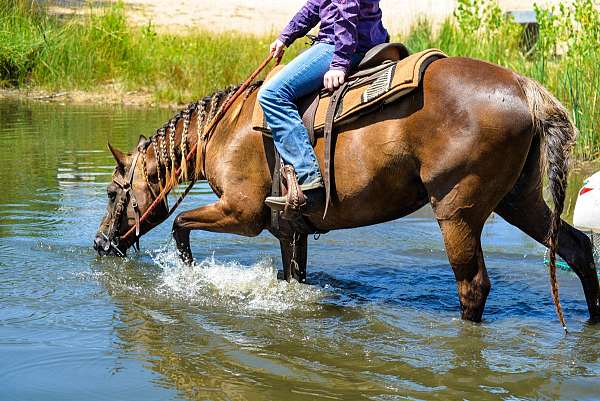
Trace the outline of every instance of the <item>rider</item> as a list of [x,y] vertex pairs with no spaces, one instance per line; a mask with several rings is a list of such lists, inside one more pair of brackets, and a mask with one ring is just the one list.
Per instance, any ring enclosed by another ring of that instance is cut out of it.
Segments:
[[[270,53],[275,57],[281,57],[285,49],[320,23],[319,33],[315,43],[289,63],[277,74],[263,85],[259,94],[259,102],[263,109],[266,121],[272,132],[274,143],[284,162],[293,166],[296,172],[299,185],[307,201],[307,209],[312,209],[323,197],[323,183],[317,160],[295,102],[299,98],[324,87],[331,91],[343,84],[349,70],[356,65],[371,47],[389,41],[389,36],[382,23],[379,0],[308,0],[283,30],[279,37],[270,46]],[[268,197],[265,202],[270,207],[276,209],[284,209],[286,197]]]

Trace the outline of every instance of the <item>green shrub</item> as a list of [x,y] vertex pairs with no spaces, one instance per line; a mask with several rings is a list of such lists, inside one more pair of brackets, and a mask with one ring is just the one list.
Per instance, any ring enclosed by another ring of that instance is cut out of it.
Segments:
[[[188,102],[215,90],[243,80],[266,55],[267,46],[272,38],[232,33],[216,34],[195,29],[184,36],[157,32],[152,23],[139,28],[128,26],[123,4],[118,2],[99,10],[95,9],[87,16],[63,20],[49,14],[39,2],[27,0],[3,0],[0,4],[0,86],[33,86],[50,89],[93,89],[108,84],[116,84],[123,90],[145,90],[153,92],[158,101]],[[497,3],[491,0],[459,0],[455,12],[435,33],[429,20],[419,20],[403,41],[414,51],[435,46],[454,56],[466,56],[487,60],[507,67],[542,82],[572,110],[572,116],[581,133],[576,146],[577,156],[584,159],[597,158],[600,154],[600,137],[598,133],[600,116],[600,12],[593,0],[575,0],[572,4],[548,9],[535,7],[540,27],[539,37],[533,49],[524,49],[522,45],[523,28],[504,15]],[[292,58],[303,46],[302,40],[286,52],[286,58]]]
[[576,0],[569,6],[563,4],[547,9],[535,6],[539,27],[539,37],[533,49],[522,48],[524,29],[511,18],[504,15],[496,2],[489,0],[459,0],[453,17],[443,23],[436,35],[429,34],[422,20],[415,25],[405,40],[414,52],[429,47],[437,47],[454,56],[466,56],[491,61],[538,80],[559,97],[572,111],[572,118],[580,131],[576,149],[577,157],[584,159],[592,159],[600,157],[600,137],[599,130],[600,112],[600,11],[592,0]]
[[38,61],[39,55],[46,45],[44,33],[47,20],[47,16],[44,9],[36,4],[38,3],[21,0],[4,0],[0,5],[0,86],[23,84],[28,76],[35,67]]

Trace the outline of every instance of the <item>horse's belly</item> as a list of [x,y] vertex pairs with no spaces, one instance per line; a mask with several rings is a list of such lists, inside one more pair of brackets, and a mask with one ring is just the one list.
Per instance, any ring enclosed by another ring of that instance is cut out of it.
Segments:
[[[404,149],[402,136],[392,132],[388,133],[371,125],[369,132],[354,131],[341,134],[337,142],[333,167],[332,194],[332,201],[325,219],[316,218],[313,222],[318,228],[329,229],[349,228],[375,224],[400,218],[417,210],[428,202],[427,194],[419,176],[414,160]],[[315,149],[322,169],[323,167],[323,144],[320,140]],[[372,132],[377,132],[377,136],[372,136]]]

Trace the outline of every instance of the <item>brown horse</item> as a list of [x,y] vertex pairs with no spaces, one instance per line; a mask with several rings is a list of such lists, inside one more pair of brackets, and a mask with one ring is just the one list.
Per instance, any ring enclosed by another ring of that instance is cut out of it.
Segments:
[[[398,101],[339,128],[336,142],[333,202],[325,218],[319,213],[309,217],[311,223],[319,230],[332,230],[370,225],[403,217],[430,203],[443,234],[448,258],[455,274],[463,319],[480,321],[491,285],[486,271],[480,237],[485,220],[494,212],[536,240],[550,248],[552,293],[562,322],[562,315],[558,298],[554,262],[556,252],[567,262],[582,282],[591,321],[600,321],[599,285],[590,242],[587,236],[560,219],[563,208],[569,156],[577,133],[565,109],[550,93],[534,81],[495,65],[467,58],[447,58],[435,62],[426,70],[421,88]],[[173,233],[183,261],[192,262],[189,240],[190,230],[201,230],[255,236],[270,227],[269,211],[263,203],[270,192],[273,158],[272,141],[251,129],[251,117],[257,94],[258,83],[236,100],[196,158],[181,166],[198,179],[206,179],[219,198],[216,202],[178,215],[173,226]],[[230,90],[192,104],[148,140],[142,138],[133,156],[111,148],[118,165],[108,190],[108,213],[101,223],[94,246],[100,254],[123,253],[134,244],[135,237],[116,242],[136,222],[168,180],[186,179],[173,175],[187,149],[203,143],[199,136],[205,124],[231,94]],[[289,270],[293,253],[301,266],[291,274],[302,282],[306,261],[306,235],[295,239],[279,236],[285,269]],[[166,219],[169,208],[161,204],[139,228],[141,235]],[[542,175],[546,168],[554,207],[552,212],[542,197]],[[323,141],[318,140],[315,148],[320,162],[323,166]]]

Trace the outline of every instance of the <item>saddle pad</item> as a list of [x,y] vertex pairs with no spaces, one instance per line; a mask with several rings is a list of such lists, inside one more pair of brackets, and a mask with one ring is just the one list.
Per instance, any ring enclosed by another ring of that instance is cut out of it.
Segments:
[[[390,103],[411,92],[418,87],[423,76],[425,69],[435,60],[448,57],[442,51],[435,49],[429,49],[412,55],[398,62],[389,62],[372,74],[364,75],[359,71],[348,78],[351,82],[347,91],[339,105],[334,121],[336,126],[351,121],[372,109],[374,105]],[[330,101],[331,93],[324,90],[321,92],[314,120],[314,131],[323,130]],[[257,101],[254,108],[252,123],[253,129],[270,135],[270,130],[266,123],[262,109]],[[266,77],[265,82],[281,70],[282,66],[278,66]]]

